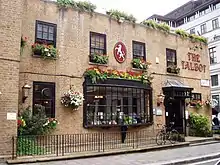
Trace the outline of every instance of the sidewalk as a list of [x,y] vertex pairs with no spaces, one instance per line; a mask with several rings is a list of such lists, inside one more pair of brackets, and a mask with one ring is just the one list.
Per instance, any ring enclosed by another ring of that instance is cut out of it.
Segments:
[[[203,145],[201,146],[185,147],[173,149],[165,150],[155,151],[140,153],[127,154],[111,156],[107,156],[92,158],[67,160],[48,162],[39,162],[36,164],[27,164],[30,165],[58,165],[62,164],[69,165],[161,165],[176,164],[180,164],[189,163],[188,160],[191,160],[191,164],[193,159],[202,160],[206,159],[207,157],[211,158],[218,157],[220,156],[220,142],[215,144]],[[179,160],[179,163],[175,163],[178,162]]]

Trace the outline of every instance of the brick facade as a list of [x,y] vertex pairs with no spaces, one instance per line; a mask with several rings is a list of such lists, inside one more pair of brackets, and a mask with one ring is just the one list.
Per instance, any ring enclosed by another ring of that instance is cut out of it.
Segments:
[[[56,94],[55,115],[59,122],[58,129],[54,132],[57,134],[65,134],[82,133],[92,131],[105,131],[102,129],[84,129],[82,117],[83,115],[83,107],[80,107],[78,111],[72,111],[63,107],[60,102],[60,98],[64,92],[68,90],[70,85],[74,85],[79,91],[83,92],[82,84],[84,80],[83,74],[86,69],[95,65],[89,63],[89,31],[106,34],[107,54],[109,58],[108,66],[100,66],[103,68],[112,68],[123,71],[132,70],[131,64],[132,56],[132,40],[145,43],[146,47],[146,57],[152,64],[149,70],[153,73],[154,79],[152,83],[153,93],[153,107],[156,107],[156,103],[157,95],[162,92],[162,88],[165,82],[168,78],[179,80],[190,87],[194,88],[194,92],[202,93],[202,98],[205,99],[210,95],[210,87],[201,87],[200,82],[201,79],[210,79],[209,70],[209,59],[207,53],[207,45],[201,44],[203,49],[196,50],[196,53],[201,55],[201,64],[206,65],[205,72],[201,72],[181,69],[179,76],[166,73],[166,48],[175,49],[177,52],[177,63],[178,67],[182,68],[181,61],[188,61],[187,53],[191,51],[188,48],[200,43],[193,43],[186,39],[182,39],[178,36],[174,34],[167,34],[163,32],[145,27],[139,24],[119,23],[105,15],[97,13],[91,15],[87,13],[71,9],[59,10],[55,3],[38,0],[25,0],[23,5],[22,3],[3,0],[0,12],[1,23],[0,34],[4,36],[0,39],[1,47],[0,58],[1,64],[0,83],[0,90],[3,94],[0,97],[0,102],[1,108],[0,119],[3,121],[0,127],[2,131],[0,134],[16,135],[16,121],[6,121],[6,112],[16,112],[20,109],[24,108],[28,106],[32,106],[33,92],[33,88],[24,104],[21,102],[22,94],[22,86],[26,83],[33,87],[33,81],[52,82],[56,83]],[[57,31],[56,46],[59,52],[59,56],[57,60],[46,60],[32,56],[31,46],[35,41],[35,24],[36,20],[57,24]],[[125,62],[120,65],[115,59],[113,53],[114,46],[118,41],[122,41],[126,45],[127,51],[127,58]],[[140,127],[140,129],[148,129],[153,131],[156,127],[157,123],[165,122],[165,113],[163,106],[163,116],[154,116],[154,125],[150,126]],[[20,57],[20,35],[28,37],[28,43]],[[200,111],[211,117],[211,110],[204,108]],[[159,57],[159,64],[156,64],[156,57]]]

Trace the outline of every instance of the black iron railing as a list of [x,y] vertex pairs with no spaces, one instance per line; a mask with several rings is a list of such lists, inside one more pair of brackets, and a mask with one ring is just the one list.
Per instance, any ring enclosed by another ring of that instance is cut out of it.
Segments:
[[105,132],[93,133],[77,134],[53,135],[31,136],[18,136],[12,138],[13,142],[12,149],[12,157],[13,159],[17,157],[26,156],[48,155],[55,156],[62,156],[75,153],[86,152],[90,153],[91,152],[108,152],[114,150],[127,150],[152,146],[156,145],[155,137],[156,139],[156,132],[142,131],[136,131],[132,132],[126,132],[126,137],[124,143],[122,141],[122,137],[121,132]]

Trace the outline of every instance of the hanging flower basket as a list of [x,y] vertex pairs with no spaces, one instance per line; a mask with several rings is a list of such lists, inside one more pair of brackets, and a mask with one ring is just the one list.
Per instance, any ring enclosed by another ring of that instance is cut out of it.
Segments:
[[82,106],[84,98],[83,94],[79,92],[74,91],[70,89],[69,91],[64,93],[64,94],[61,98],[61,103],[66,107],[72,108],[74,110],[78,110],[79,107]]

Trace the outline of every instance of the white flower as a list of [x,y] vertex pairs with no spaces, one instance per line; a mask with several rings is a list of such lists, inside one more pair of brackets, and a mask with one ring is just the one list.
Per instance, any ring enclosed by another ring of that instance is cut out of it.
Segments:
[[52,55],[49,53],[46,55],[49,57]]
[[46,48],[45,47],[44,51],[47,52],[50,50]]

